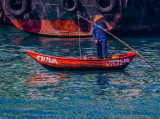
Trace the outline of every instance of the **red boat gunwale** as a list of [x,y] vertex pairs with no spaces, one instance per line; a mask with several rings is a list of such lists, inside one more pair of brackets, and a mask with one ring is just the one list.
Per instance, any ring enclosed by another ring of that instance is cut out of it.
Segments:
[[26,50],[25,52],[39,63],[44,67],[50,70],[61,69],[66,70],[111,70],[109,69],[113,70],[124,69],[128,66],[135,56],[137,54],[134,52],[128,52],[130,53],[120,55],[116,58],[110,57],[107,59],[97,59],[96,57],[89,59],[80,58],[70,57],[59,57],[46,55],[35,53],[36,52]]

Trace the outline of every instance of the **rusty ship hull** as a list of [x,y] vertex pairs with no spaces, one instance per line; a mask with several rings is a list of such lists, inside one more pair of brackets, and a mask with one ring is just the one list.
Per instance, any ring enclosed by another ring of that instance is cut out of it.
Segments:
[[11,23],[9,19],[6,17],[2,8],[2,4],[0,0],[0,25],[3,24],[10,24]]
[[158,32],[160,25],[160,0],[0,0],[3,4],[2,8],[4,12],[15,26],[21,30],[29,33],[36,34],[52,36],[68,37],[87,36],[91,36],[92,28],[93,24],[82,18],[79,18],[78,15],[82,16],[90,21],[94,20],[95,15],[100,14],[104,15],[104,20],[108,26],[110,31],[113,32],[139,31],[144,32]]

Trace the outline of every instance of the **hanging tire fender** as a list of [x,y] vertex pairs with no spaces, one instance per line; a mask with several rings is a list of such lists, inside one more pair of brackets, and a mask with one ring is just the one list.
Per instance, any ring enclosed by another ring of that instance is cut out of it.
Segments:
[[[68,12],[72,12],[76,10],[78,7],[79,1],[77,0],[61,0],[61,5],[64,10]],[[68,3],[68,7],[67,5]]]
[[28,0],[21,0],[22,4],[21,2],[21,7],[17,8],[19,7],[15,8],[13,4],[14,4],[13,1],[14,0],[5,0],[5,6],[7,11],[12,15],[16,17],[23,15],[25,12],[26,14],[26,12],[28,8],[29,4]]
[[[97,10],[103,13],[107,13],[113,11],[115,9],[117,2],[117,0],[95,0],[94,5]],[[104,5],[104,3],[105,3],[105,4]]]

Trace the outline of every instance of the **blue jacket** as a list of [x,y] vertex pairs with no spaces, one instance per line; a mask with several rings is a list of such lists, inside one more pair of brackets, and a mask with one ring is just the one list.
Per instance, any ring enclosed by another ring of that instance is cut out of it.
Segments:
[[95,40],[102,41],[103,40],[107,40],[107,33],[102,30],[99,28],[98,27],[98,26],[102,28],[107,30],[108,32],[109,30],[107,26],[104,22],[99,23],[101,24],[94,23],[96,24],[93,24],[92,35],[94,39]]

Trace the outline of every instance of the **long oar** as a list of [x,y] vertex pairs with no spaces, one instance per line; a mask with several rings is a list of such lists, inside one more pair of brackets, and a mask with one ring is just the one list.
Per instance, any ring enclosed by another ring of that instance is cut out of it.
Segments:
[[[121,40],[117,37],[108,31],[105,30],[106,34],[107,33],[122,43],[129,48],[135,52],[137,52],[135,53],[139,56],[147,63],[153,68],[157,71],[158,71],[155,67],[144,58],[144,56],[143,56],[134,49],[127,44],[123,41]],[[91,23],[95,23],[79,15],[78,16],[80,17]],[[103,30],[104,32],[104,29],[98,26],[97,27]]]

